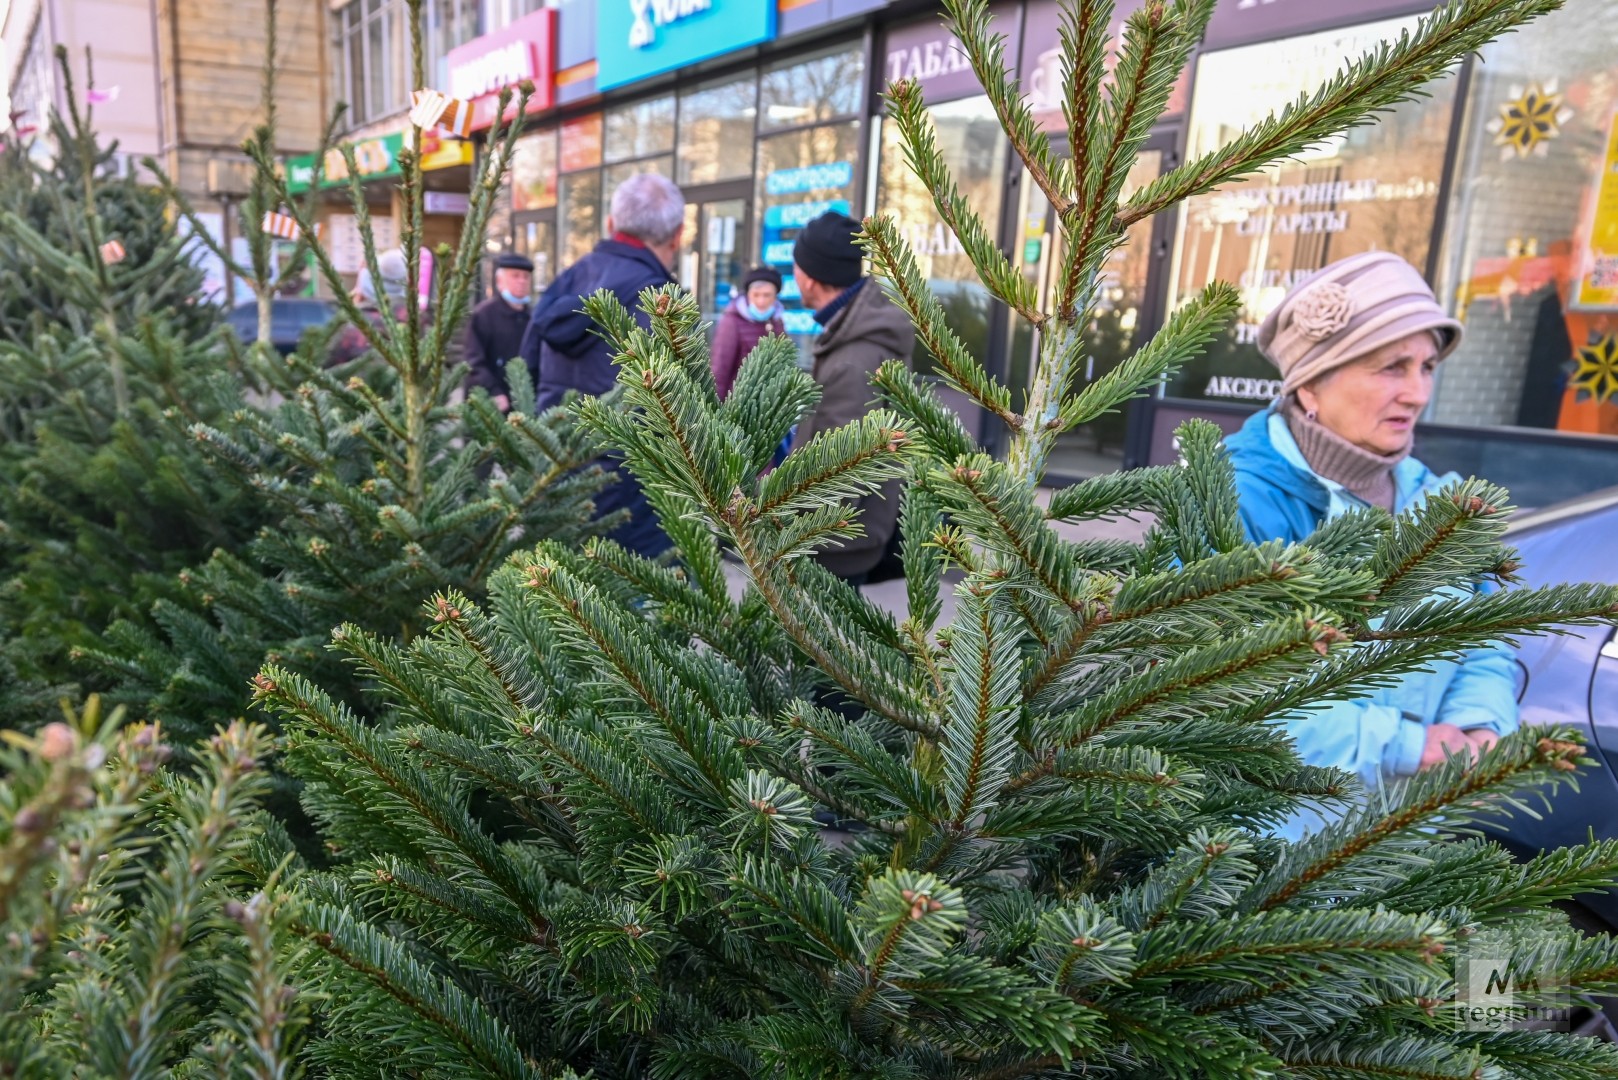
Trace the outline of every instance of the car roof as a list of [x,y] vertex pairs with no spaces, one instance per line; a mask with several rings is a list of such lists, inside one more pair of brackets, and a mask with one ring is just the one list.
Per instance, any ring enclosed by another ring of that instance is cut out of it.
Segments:
[[1570,523],[1579,519],[1618,508],[1618,486],[1613,486],[1547,507],[1528,510],[1513,517],[1507,529],[1507,536],[1513,536]]

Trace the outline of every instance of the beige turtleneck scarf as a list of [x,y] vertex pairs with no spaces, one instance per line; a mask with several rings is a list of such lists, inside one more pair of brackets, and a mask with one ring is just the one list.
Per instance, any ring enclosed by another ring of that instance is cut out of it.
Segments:
[[1337,483],[1368,504],[1393,511],[1396,493],[1392,470],[1409,455],[1409,448],[1396,454],[1386,456],[1373,453],[1356,446],[1317,422],[1309,419],[1295,397],[1289,397],[1283,407],[1283,414],[1305,460],[1317,475]]

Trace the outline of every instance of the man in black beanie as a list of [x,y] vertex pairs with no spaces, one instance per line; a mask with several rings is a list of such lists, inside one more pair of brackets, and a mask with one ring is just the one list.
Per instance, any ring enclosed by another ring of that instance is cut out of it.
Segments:
[[[823,389],[820,402],[799,424],[793,445],[802,446],[820,432],[833,430],[863,417],[875,407],[875,392],[869,382],[880,365],[891,358],[908,362],[914,346],[914,330],[907,315],[887,298],[881,287],[862,276],[862,252],[853,239],[861,229],[860,222],[832,210],[808,222],[795,241],[793,273],[804,305],[813,311],[813,318],[823,328],[812,344],[813,376]],[[896,479],[860,501],[860,519],[866,534],[820,552],[817,558],[827,569],[855,585],[863,584],[896,531],[899,511],[899,485]]]

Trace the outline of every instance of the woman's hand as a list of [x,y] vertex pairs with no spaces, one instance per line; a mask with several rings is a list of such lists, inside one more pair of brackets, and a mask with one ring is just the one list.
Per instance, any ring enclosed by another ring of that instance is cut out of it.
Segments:
[[[1471,738],[1469,734],[1450,724],[1436,723],[1426,728],[1426,741],[1418,769],[1425,770],[1443,764],[1452,753],[1463,752],[1474,755],[1485,748]],[[1479,736],[1486,733],[1478,730]]]
[[1491,749],[1500,741],[1500,737],[1495,733],[1487,728],[1475,728],[1464,731],[1465,735],[1475,748],[1476,752],[1479,756]]

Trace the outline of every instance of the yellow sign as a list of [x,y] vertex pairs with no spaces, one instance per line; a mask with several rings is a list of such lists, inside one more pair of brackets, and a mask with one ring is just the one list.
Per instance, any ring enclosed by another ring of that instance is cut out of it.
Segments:
[[1588,311],[1618,311],[1618,113],[1609,127],[1606,149],[1591,206],[1588,237],[1574,286],[1572,309]]
[[423,132],[421,147],[421,163],[423,170],[428,171],[472,164],[474,156],[474,148],[472,143],[468,141],[438,138],[433,132]]

